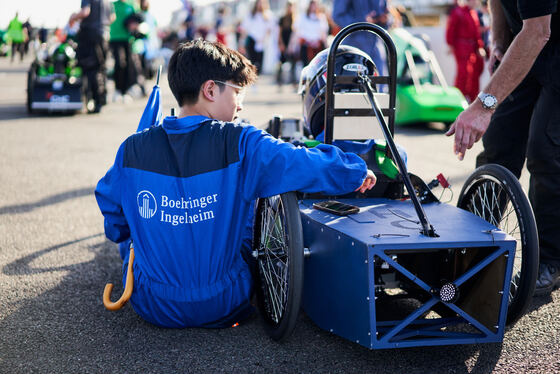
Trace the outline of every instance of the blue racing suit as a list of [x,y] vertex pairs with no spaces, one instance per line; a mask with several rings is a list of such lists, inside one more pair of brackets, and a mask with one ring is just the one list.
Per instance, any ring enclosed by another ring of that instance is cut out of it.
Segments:
[[[248,220],[253,214],[254,199],[291,191],[318,192],[335,195],[351,192],[361,185],[367,173],[365,162],[355,154],[345,153],[331,145],[320,145],[312,149],[300,148],[281,141],[254,127],[221,122],[200,115],[181,118],[166,117],[161,125],[130,136],[120,145],[114,164],[99,182],[94,193],[103,216],[106,236],[117,243],[132,239],[135,253],[133,268],[134,286],[131,303],[135,311],[148,322],[165,327],[223,327],[231,324],[232,318],[248,308],[252,285],[251,272],[241,253]],[[123,269],[125,273],[129,255],[124,260]]]

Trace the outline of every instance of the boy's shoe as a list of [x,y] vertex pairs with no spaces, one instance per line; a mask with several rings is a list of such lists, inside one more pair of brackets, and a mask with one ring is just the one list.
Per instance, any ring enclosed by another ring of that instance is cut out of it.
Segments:
[[560,268],[554,265],[545,263],[539,263],[539,272],[534,293],[534,296],[541,296],[549,294],[557,287],[560,286]]

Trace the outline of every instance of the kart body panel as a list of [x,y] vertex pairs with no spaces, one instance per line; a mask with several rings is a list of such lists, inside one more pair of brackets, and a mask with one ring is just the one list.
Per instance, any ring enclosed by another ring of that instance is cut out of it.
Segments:
[[[361,207],[358,214],[342,217],[311,208],[315,200],[300,200],[300,209],[304,235],[304,245],[310,252],[305,260],[303,308],[312,320],[321,328],[371,349],[497,342],[502,341],[505,327],[510,282],[515,254],[515,240],[482,219],[466,211],[439,202],[422,205],[439,237],[429,237],[421,234],[412,202],[377,198],[338,200]],[[454,283],[458,289],[458,299],[444,307],[438,292],[444,283]],[[409,294],[424,295],[414,302],[401,294],[390,294],[393,290],[392,283],[395,289],[406,289]],[[437,305],[455,315],[445,318],[431,312]]]
[[72,84],[69,79],[58,79],[51,77],[38,77],[30,83],[30,101],[31,109],[36,110],[59,111],[77,111],[81,110],[83,105],[82,98],[82,88],[81,79],[74,78]]
[[416,123],[441,122],[449,124],[455,121],[457,117],[466,107],[466,102],[462,93],[455,87],[443,87],[438,85],[428,84],[424,84],[420,93],[414,85],[401,85],[397,86],[397,106],[395,122],[398,126]]

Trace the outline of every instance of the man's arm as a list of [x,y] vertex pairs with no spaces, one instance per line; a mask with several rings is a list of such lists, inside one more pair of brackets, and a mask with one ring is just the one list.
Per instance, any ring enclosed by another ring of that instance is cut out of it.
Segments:
[[[527,74],[550,37],[550,27],[551,15],[541,16],[524,20],[522,30],[514,39],[504,56],[499,67],[493,75],[483,91],[493,95],[497,98],[499,104],[517,87]],[[454,151],[461,161],[464,157],[467,149],[472,148],[473,144],[479,140],[488,128],[493,111],[484,108],[479,100],[475,100],[466,110],[462,112],[446,134],[448,136],[455,134]]]
[[551,15],[544,16],[528,19],[523,21],[523,27],[521,31],[514,39],[511,45],[507,50],[502,60],[500,65],[485,88],[483,92],[492,93],[498,100],[499,104],[518,86],[528,73],[533,65],[536,59],[548,41],[550,36],[551,31],[550,27]]
[[489,10],[491,21],[491,49],[488,67],[490,71],[491,76],[494,72],[494,65],[502,60],[505,52],[508,48],[511,42],[512,36],[511,32],[507,24],[503,9],[501,5],[500,1],[490,1],[489,6]]

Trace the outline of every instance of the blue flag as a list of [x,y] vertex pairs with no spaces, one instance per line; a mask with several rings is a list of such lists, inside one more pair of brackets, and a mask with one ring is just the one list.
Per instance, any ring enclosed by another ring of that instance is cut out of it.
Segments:
[[160,89],[159,85],[156,84],[153,88],[139,123],[137,130],[138,133],[152,126],[156,126],[160,124],[162,120],[163,115],[161,106],[161,102],[160,95],[161,97]]

